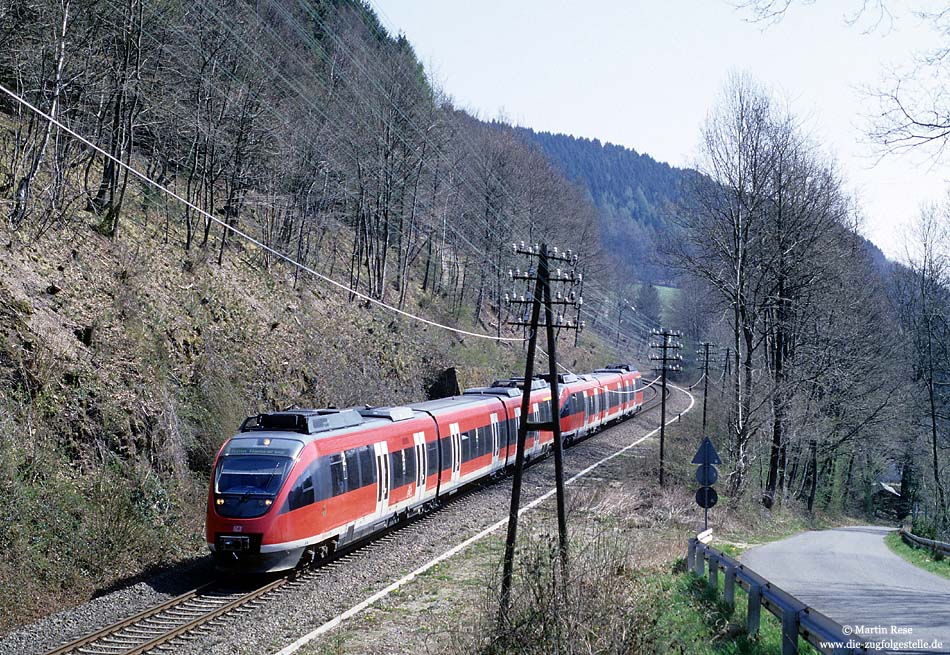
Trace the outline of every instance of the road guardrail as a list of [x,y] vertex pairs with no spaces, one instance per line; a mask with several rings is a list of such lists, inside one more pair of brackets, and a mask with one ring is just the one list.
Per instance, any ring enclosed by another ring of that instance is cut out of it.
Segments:
[[780,620],[782,632],[782,655],[796,655],[798,651],[798,640],[800,636],[822,653],[837,655],[847,655],[870,652],[863,642],[848,633],[842,625],[802,602],[737,561],[696,538],[692,538],[689,542],[687,565],[698,577],[706,577],[706,564],[708,560],[708,587],[718,590],[720,569],[724,573],[723,600],[731,606],[735,606],[735,585],[739,584],[748,594],[747,631],[751,636],[759,631],[762,606]]
[[900,534],[905,543],[923,548],[927,548],[936,554],[939,553],[950,558],[950,543],[943,542],[932,540],[917,536],[901,527]]

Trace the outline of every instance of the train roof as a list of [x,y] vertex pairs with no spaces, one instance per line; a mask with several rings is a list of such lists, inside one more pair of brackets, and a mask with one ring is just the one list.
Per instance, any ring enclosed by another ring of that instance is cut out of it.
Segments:
[[[579,381],[580,379],[578,375],[571,373],[561,373],[557,375],[557,379],[559,384],[565,384]],[[537,376],[547,382],[550,383],[551,374],[546,374]]]
[[455,396],[416,403],[413,403],[410,407],[418,411],[431,412],[436,412],[447,409],[456,408],[467,405],[473,405],[490,400],[486,396],[470,395],[464,395],[462,396]]
[[299,409],[259,414],[246,418],[241,425],[237,437],[255,435],[275,437],[298,438],[302,441],[308,442],[342,434],[381,426],[386,424],[408,420],[422,416],[412,408],[404,406],[382,407],[367,407],[361,408],[349,408]]
[[620,363],[609,364],[602,368],[595,369],[594,373],[615,372],[629,372],[634,373],[638,371],[637,367],[634,364]]
[[302,409],[258,414],[245,419],[239,428],[239,432],[293,432],[306,435],[354,426],[363,423],[362,416],[354,409],[327,409]]
[[[510,387],[523,389],[525,385],[525,380],[523,376],[519,377],[514,377],[507,379],[495,380],[490,387]],[[532,378],[530,390],[544,390],[548,389],[550,385],[547,381],[536,376]]]
[[502,397],[519,397],[524,394],[521,389],[512,387],[477,387],[473,388],[464,389],[464,395],[488,395]]

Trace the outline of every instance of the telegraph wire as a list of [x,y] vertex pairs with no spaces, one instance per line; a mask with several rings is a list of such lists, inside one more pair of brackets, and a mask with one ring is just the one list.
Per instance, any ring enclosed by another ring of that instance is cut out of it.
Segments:
[[153,187],[177,200],[211,221],[218,224],[235,235],[297,268],[306,272],[340,289],[387,310],[416,321],[463,335],[490,340],[508,342],[521,342],[525,340],[520,337],[500,337],[472,332],[439,323],[410,313],[385,303],[322,274],[269,246],[252,236],[205,211],[173,191],[97,146],[58,120],[42,111],[14,92],[0,84],[0,90],[14,100],[61,129]]

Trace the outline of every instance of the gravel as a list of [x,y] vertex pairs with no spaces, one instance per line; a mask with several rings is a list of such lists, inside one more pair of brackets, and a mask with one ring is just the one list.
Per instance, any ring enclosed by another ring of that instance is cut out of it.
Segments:
[[77,638],[149,608],[210,581],[213,576],[211,557],[206,557],[196,562],[191,562],[135,584],[101,596],[81,605],[46,617],[34,623],[20,628],[4,636],[0,643],[0,655],[31,655],[45,653],[70,640]]
[[[328,621],[399,578],[506,516],[512,484],[508,478],[463,496],[439,510],[346,556],[341,560],[281,588],[249,610],[219,619],[208,629],[176,647],[175,653],[236,655],[274,652]],[[128,616],[201,584],[211,575],[209,562],[186,570],[169,572],[155,578],[103,596],[81,606],[51,616],[13,632],[0,641],[0,655],[42,653],[66,641]],[[656,425],[658,411],[649,411],[569,448],[564,459],[566,478],[630,443]],[[553,485],[553,457],[524,471],[522,505],[547,492]],[[668,411],[681,412],[688,402],[679,392],[669,400]]]

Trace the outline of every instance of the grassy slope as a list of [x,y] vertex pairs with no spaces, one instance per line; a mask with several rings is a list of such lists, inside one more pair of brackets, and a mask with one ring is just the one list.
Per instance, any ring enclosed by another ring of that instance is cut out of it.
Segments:
[[935,558],[933,553],[929,550],[909,545],[903,540],[898,532],[892,532],[885,537],[885,542],[891,550],[909,562],[920,568],[943,577],[950,579],[950,558],[944,557],[940,559]]

